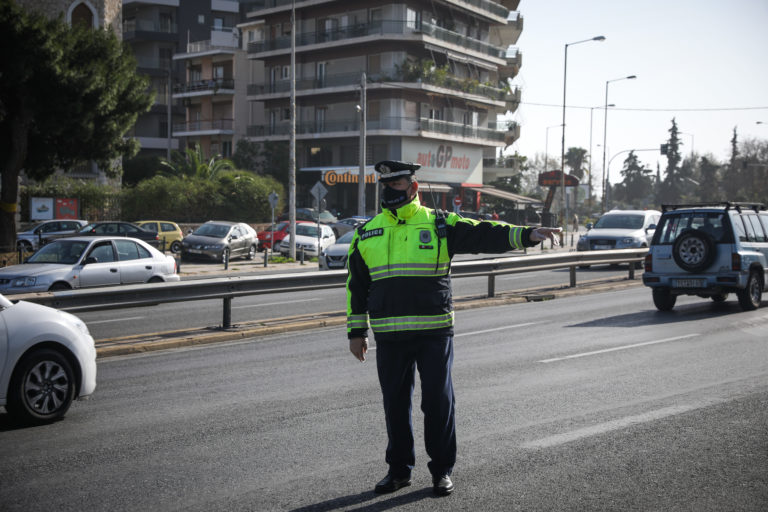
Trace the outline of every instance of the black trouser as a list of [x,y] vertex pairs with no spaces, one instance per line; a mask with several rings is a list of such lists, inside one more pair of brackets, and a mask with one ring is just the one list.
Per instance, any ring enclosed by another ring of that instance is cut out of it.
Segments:
[[456,458],[456,446],[454,398],[451,374],[453,359],[453,333],[442,333],[436,334],[416,334],[405,336],[395,341],[377,339],[376,352],[378,375],[383,395],[388,441],[385,460],[389,464],[391,473],[398,477],[409,476],[415,464],[415,455],[411,413],[416,367],[420,375],[422,395],[421,408],[424,414],[426,451],[430,458],[428,466],[433,476],[451,474]]

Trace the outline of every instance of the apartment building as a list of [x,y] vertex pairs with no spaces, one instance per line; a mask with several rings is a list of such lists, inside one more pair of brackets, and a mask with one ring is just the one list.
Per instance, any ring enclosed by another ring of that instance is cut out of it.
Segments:
[[[294,4],[296,21],[295,50],[297,205],[309,203],[308,190],[319,180],[328,188],[328,206],[350,214],[356,210],[362,109],[366,119],[366,173],[373,175],[372,163],[387,158],[421,163],[419,175],[423,191],[431,190],[439,207],[450,209],[457,196],[465,209],[477,209],[484,186],[484,165],[492,165],[498,152],[519,137],[518,125],[497,123],[497,115],[516,110],[521,92],[508,82],[518,73],[522,56],[514,46],[522,30],[522,18],[516,10],[519,0],[504,0],[500,3],[484,0],[411,0],[402,3],[380,0],[357,2],[338,0],[296,0]],[[253,141],[289,141],[290,129],[291,0],[258,0],[242,4],[247,23],[241,26],[249,59],[263,64],[263,73],[248,84],[247,99],[253,104],[246,136]],[[369,185],[366,194],[368,212],[374,209],[374,185]],[[361,105],[363,72],[365,76],[365,104]],[[252,113],[263,112],[261,119]]]

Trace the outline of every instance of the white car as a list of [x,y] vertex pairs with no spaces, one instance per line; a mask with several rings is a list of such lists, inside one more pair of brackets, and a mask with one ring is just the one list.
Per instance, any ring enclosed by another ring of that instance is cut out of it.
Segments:
[[[656,210],[611,210],[603,215],[587,233],[580,236],[577,243],[577,251],[588,251],[622,249],[648,247],[654,234],[658,222],[661,216],[661,212]],[[637,263],[636,268],[642,268],[642,263]],[[583,265],[579,267],[588,269],[589,265]]]
[[119,237],[73,237],[56,240],[42,247],[22,264],[0,268],[0,293],[11,294],[64,290],[90,287],[180,280],[175,259],[162,253],[141,240],[117,236]]
[[[324,250],[335,242],[336,238],[331,227],[325,224],[309,223],[297,223],[295,239],[297,259],[300,258],[300,254],[303,248],[305,258],[314,257],[318,257],[318,229],[320,229],[320,252]],[[290,233],[281,242],[279,248],[279,252],[286,257],[289,253],[290,245]]]
[[355,229],[347,232],[335,241],[336,242],[321,253],[318,259],[320,270],[333,270],[346,268],[347,259],[350,245],[355,233]]
[[13,419],[26,423],[44,423],[62,418],[68,410],[73,400],[92,394],[96,386],[96,352],[95,345],[86,325],[74,315],[48,307],[24,301],[13,303],[0,294],[0,403]]

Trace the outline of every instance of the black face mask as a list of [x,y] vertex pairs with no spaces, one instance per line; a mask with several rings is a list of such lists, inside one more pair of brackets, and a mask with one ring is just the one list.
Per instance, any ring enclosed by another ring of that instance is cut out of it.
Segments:
[[409,189],[403,190],[397,190],[393,188],[385,185],[382,194],[382,206],[386,208],[391,208],[399,206],[407,201]]

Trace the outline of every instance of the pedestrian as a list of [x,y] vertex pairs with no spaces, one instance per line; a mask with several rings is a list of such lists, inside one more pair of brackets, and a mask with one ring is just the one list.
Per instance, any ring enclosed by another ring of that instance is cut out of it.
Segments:
[[358,228],[350,244],[347,287],[347,329],[350,351],[361,362],[365,361],[368,348],[367,330],[370,323],[376,342],[376,364],[383,400],[388,441],[385,456],[389,469],[386,476],[373,488],[376,493],[389,493],[411,484],[411,472],[416,464],[411,413],[416,368],[420,374],[425,427],[424,435],[434,493],[443,497],[455,489],[451,477],[457,453],[455,426],[454,398],[451,373],[453,358],[453,314],[450,278],[450,259],[457,253],[497,253],[533,246],[546,239],[557,242],[554,236],[561,229],[522,227],[494,221],[478,221],[425,207],[420,203],[415,172],[420,165],[395,161],[383,161],[374,165],[382,185],[382,212]]

